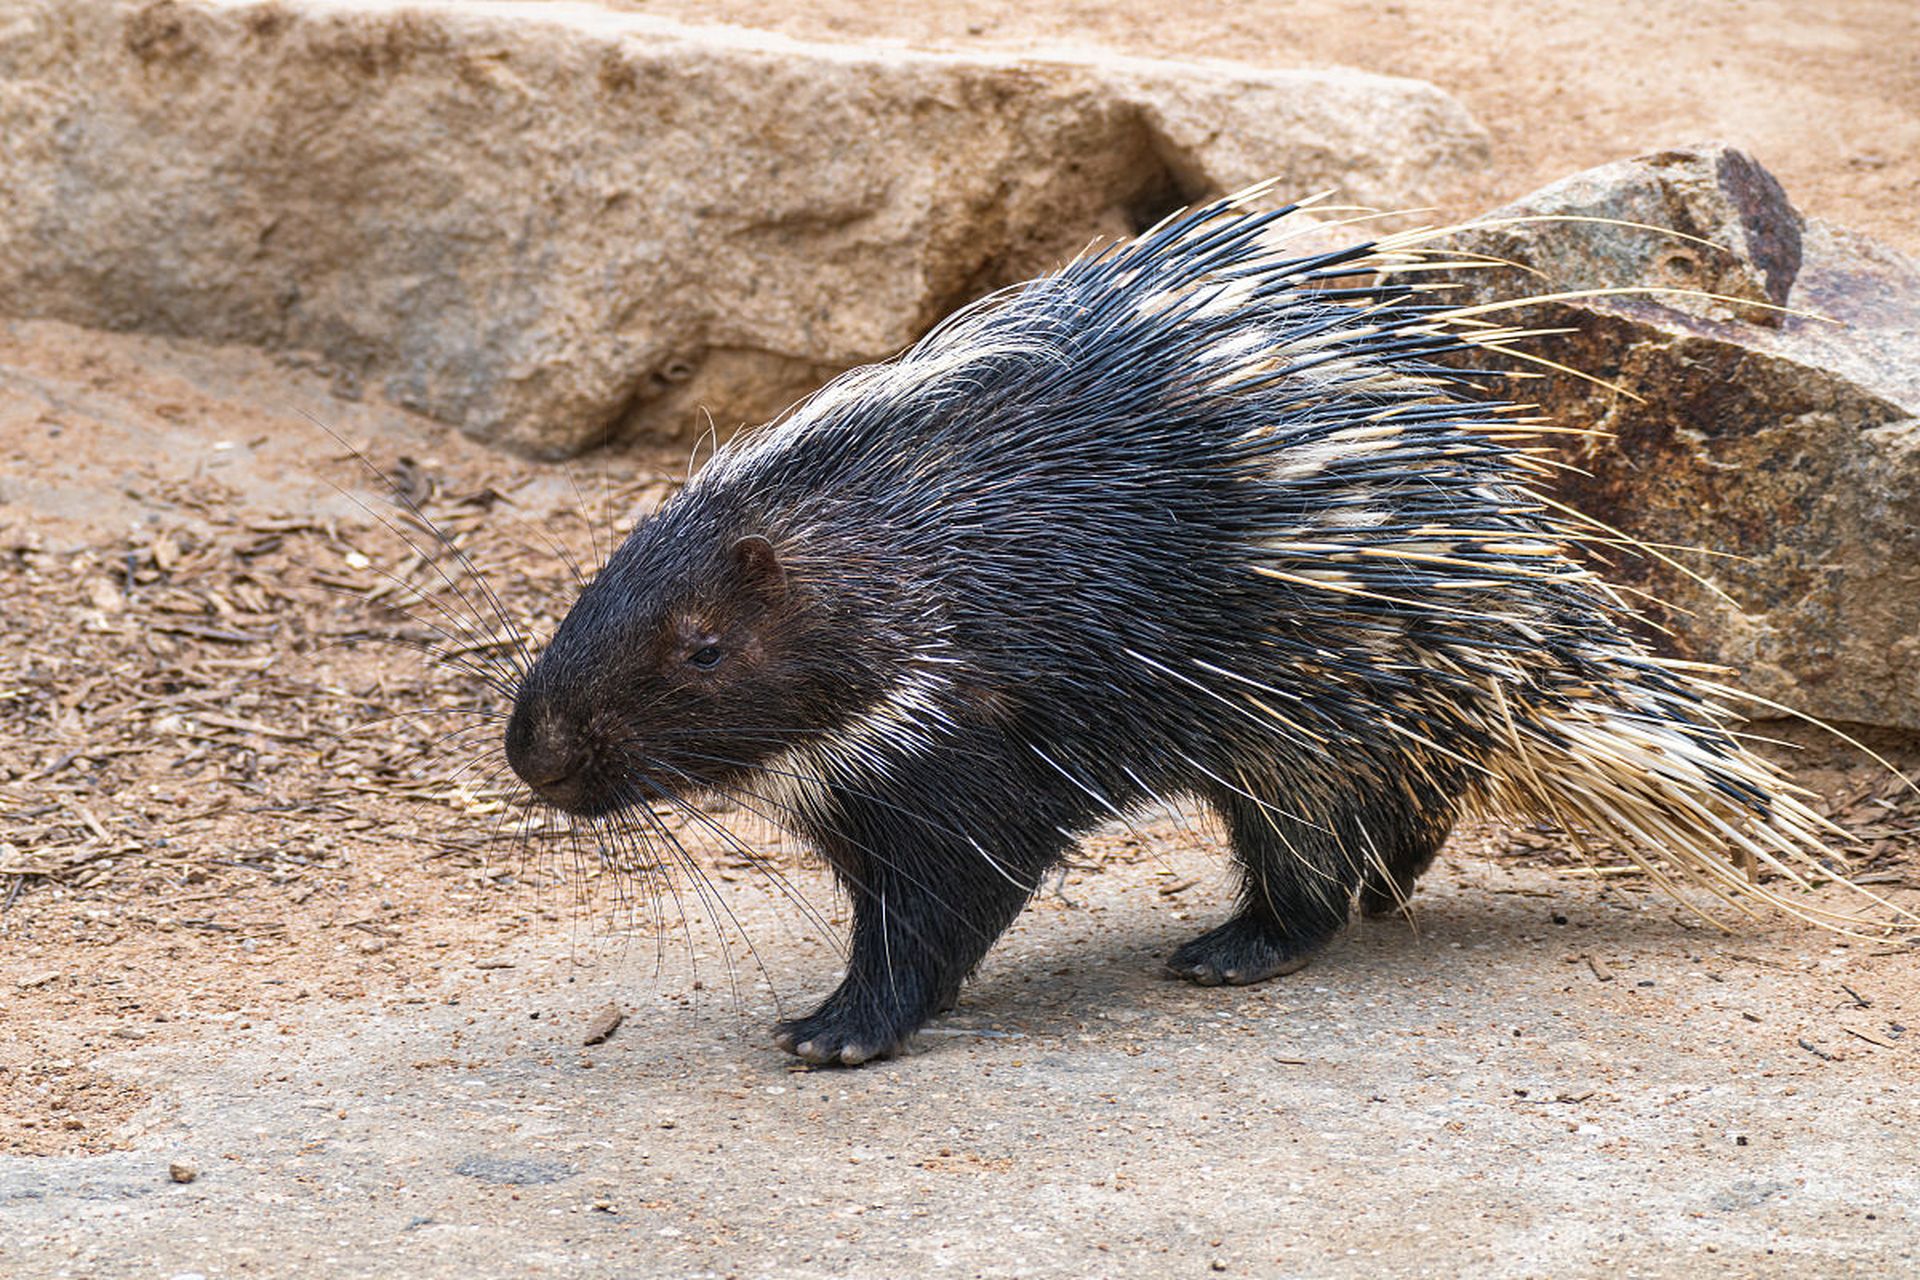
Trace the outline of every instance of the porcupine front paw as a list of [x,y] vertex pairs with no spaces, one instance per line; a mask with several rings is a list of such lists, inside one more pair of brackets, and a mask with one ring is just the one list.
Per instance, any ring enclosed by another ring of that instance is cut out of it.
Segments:
[[1172,974],[1204,986],[1252,984],[1301,970],[1324,943],[1324,939],[1304,945],[1288,938],[1265,921],[1241,915],[1179,947],[1166,963]]
[[851,1066],[897,1054],[922,1020],[909,1020],[898,1011],[845,998],[843,992],[837,992],[810,1015],[777,1023],[773,1029],[773,1041],[781,1048],[812,1064]]

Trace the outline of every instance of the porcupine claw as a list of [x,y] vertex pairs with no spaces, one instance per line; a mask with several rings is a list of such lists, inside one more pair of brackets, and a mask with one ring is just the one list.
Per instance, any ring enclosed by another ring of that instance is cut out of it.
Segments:
[[835,1025],[836,1020],[817,1013],[806,1018],[780,1023],[774,1029],[773,1039],[776,1046],[813,1065],[853,1066],[878,1058],[894,1056],[900,1044],[896,1041],[883,1048],[874,1047],[880,1038],[855,1037]]

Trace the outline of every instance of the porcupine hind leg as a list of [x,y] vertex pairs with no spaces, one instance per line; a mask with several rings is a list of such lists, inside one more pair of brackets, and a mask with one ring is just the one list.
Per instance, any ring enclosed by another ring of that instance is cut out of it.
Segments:
[[1442,826],[1435,830],[1425,830],[1410,834],[1383,852],[1383,865],[1369,866],[1360,887],[1360,910],[1368,917],[1388,916],[1406,912],[1417,878],[1427,870],[1447,836],[1449,827]]
[[1228,922],[1184,944],[1167,960],[1168,970],[1201,985],[1247,985],[1297,971],[1344,926],[1361,876],[1361,863],[1340,847],[1341,828],[1351,828],[1351,821],[1329,825],[1313,822],[1278,803],[1269,805],[1235,791],[1215,795],[1212,803],[1225,821],[1242,875],[1240,909]]
[[1455,823],[1461,801],[1461,786],[1457,780],[1442,780],[1447,789],[1423,782],[1409,781],[1403,803],[1375,803],[1379,818],[1369,827],[1376,845],[1367,863],[1360,888],[1359,908],[1369,918],[1404,913],[1417,880],[1431,865]]
[[888,808],[864,799],[849,800],[836,830],[818,841],[850,895],[854,914],[846,975],[837,989],[811,1014],[776,1025],[775,1043],[811,1063],[851,1065],[895,1053],[924,1022],[955,1004],[961,984],[1027,902],[1046,870],[1063,852],[1067,838],[1032,815],[1016,826],[1003,813],[976,844],[954,827],[965,819],[949,808],[939,825],[904,816],[915,810],[897,794]]

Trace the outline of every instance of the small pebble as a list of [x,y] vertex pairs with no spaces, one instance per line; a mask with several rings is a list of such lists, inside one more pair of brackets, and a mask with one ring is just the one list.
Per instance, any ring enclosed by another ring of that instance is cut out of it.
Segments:
[[174,1182],[180,1184],[188,1184],[196,1180],[199,1175],[198,1165],[188,1160],[179,1160],[171,1163],[168,1168],[169,1177]]
[[624,1012],[617,1003],[609,1003],[596,1014],[589,1022],[582,1043],[589,1046],[603,1043],[611,1037],[624,1020]]

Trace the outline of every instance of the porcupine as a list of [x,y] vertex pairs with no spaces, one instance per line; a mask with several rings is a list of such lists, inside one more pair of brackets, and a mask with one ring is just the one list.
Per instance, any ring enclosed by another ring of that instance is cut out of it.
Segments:
[[1634,638],[1632,609],[1572,553],[1599,530],[1547,496],[1533,426],[1449,354],[1517,337],[1419,287],[1424,258],[1414,237],[1376,239],[1332,252],[1289,252],[1292,207],[1262,214],[1229,197],[958,312],[895,360],[847,372],[780,420],[729,444],[613,552],[521,683],[506,735],[507,760],[543,802],[588,817],[704,792],[760,797],[829,862],[854,907],[845,980],[815,1011],[775,1028],[777,1043],[808,1061],[851,1064],[890,1053],[941,1010],[1077,837],[1150,801],[1197,796],[1222,818],[1242,881],[1235,914],[1172,953],[1170,969],[1201,984],[1256,982],[1298,969],[1361,909],[1396,908],[1467,810],[1539,818],[1730,895],[1745,890],[1804,912],[1743,874],[1735,860],[1790,871],[1827,856],[1821,824],[1782,775],[1732,734],[1720,687]]

